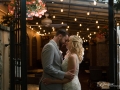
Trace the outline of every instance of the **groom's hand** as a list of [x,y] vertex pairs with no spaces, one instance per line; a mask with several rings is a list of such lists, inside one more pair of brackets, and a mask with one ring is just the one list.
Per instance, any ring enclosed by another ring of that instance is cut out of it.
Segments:
[[70,70],[65,73],[65,78],[67,78],[71,80],[74,78],[74,69]]

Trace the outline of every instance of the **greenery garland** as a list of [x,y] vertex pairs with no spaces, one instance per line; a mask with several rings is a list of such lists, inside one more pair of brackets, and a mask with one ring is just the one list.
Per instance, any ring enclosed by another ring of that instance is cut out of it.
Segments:
[[5,14],[7,15],[5,15],[1,18],[2,20],[0,23],[9,27],[11,24],[12,19],[13,21],[13,15]]

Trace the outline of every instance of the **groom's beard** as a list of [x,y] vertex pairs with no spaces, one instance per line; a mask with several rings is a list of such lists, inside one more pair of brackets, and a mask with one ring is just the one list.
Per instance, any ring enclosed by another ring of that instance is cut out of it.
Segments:
[[62,41],[60,39],[59,43],[59,47],[60,49],[63,45]]
[[59,43],[59,48],[61,48],[63,44],[61,43]]

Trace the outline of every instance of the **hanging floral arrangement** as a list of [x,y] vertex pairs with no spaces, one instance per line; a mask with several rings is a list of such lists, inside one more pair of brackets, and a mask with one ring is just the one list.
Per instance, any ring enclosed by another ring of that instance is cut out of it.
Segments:
[[[43,0],[26,0],[26,17],[29,18],[35,16],[40,18],[43,16],[41,15],[45,15],[43,14],[47,11],[45,5],[42,1]],[[9,3],[11,4],[8,5],[8,10],[11,15],[13,15],[14,14],[15,6],[17,2],[13,1]]]
[[114,8],[116,11],[120,10],[120,0],[116,0],[117,2],[118,3],[114,4]]
[[109,35],[109,31],[108,33],[109,29],[108,31],[108,26],[106,26],[101,29],[99,31],[96,35],[96,41],[99,42],[103,42],[108,41]]

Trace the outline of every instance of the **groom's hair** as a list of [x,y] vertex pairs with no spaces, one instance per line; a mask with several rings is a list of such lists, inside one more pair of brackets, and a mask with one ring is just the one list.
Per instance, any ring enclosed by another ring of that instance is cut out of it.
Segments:
[[58,36],[60,33],[63,37],[64,36],[68,35],[67,31],[64,29],[58,29],[56,32],[56,36]]

